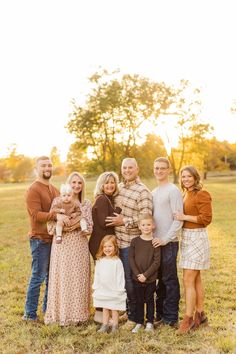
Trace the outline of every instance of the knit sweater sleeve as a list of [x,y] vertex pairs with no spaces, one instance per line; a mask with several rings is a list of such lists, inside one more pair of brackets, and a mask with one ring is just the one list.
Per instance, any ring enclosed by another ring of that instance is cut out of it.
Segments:
[[105,222],[107,216],[110,216],[109,209],[109,202],[106,198],[105,196],[101,195],[99,196],[98,196],[94,204],[93,209],[96,214],[96,222],[102,229],[106,230],[108,227]]
[[147,279],[152,275],[158,271],[160,264],[161,256],[161,252],[160,247],[154,249],[153,260],[153,261],[150,267],[143,273],[144,275]]
[[209,225],[211,223],[212,219],[212,206],[211,204],[212,200],[210,194],[206,191],[202,191],[202,190],[197,193],[197,208],[199,213],[197,217],[197,223],[204,225],[205,227]]
[[166,244],[174,240],[175,239],[177,234],[181,229],[183,225],[183,221],[179,221],[174,219],[174,213],[178,211],[179,212],[183,212],[183,199],[180,191],[176,188],[172,190],[171,191],[169,195],[170,201],[170,205],[173,216],[173,219],[167,234],[165,238],[165,242]]
[[137,277],[137,276],[140,272],[136,264],[135,259],[135,241],[134,241],[135,239],[134,238],[131,242],[129,250],[129,263],[131,270],[135,277],[136,279]]
[[27,209],[28,209],[30,215],[34,221],[39,221],[37,222],[45,223],[51,220],[56,220],[56,213],[57,212],[53,211],[48,212],[42,211],[41,199],[38,190],[31,188],[30,188],[27,193],[26,198]]

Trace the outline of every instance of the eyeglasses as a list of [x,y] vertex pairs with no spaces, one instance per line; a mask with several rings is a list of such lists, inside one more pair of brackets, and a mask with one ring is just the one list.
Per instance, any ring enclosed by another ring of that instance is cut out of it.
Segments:
[[167,170],[169,168],[165,167],[155,167],[154,169],[158,171],[158,170],[163,171]]

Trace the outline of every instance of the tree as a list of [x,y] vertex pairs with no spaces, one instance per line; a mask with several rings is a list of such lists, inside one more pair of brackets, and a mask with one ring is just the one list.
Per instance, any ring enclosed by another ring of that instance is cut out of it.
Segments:
[[11,170],[7,169],[6,165],[5,158],[1,158],[0,161],[0,182],[6,182],[10,177],[10,171]]
[[57,147],[55,145],[51,150],[50,154],[50,158],[52,162],[53,166],[53,174],[56,175],[60,175],[64,174],[64,167],[60,159],[60,154]]
[[21,159],[14,170],[12,172],[12,181],[15,182],[23,182],[30,178],[31,177],[34,165],[34,161],[31,158],[21,155]]
[[67,125],[69,132],[75,135],[79,143],[90,148],[90,155],[96,162],[98,168],[102,171],[109,169],[116,170],[120,167],[120,160],[124,157],[135,156],[137,147],[142,130],[143,123],[147,121],[151,121],[155,124],[157,119],[173,102],[173,97],[174,93],[172,89],[163,83],[159,83],[153,82],[147,78],[136,75],[124,75],[120,77],[117,72],[109,73],[104,70],[95,74],[89,78],[92,88],[86,102],[83,106],[77,104],[75,100],[72,101],[73,112],[70,115],[70,120]]
[[153,175],[153,163],[155,159],[161,156],[166,156],[166,150],[163,142],[161,138],[158,136],[154,134],[148,134],[144,143],[141,145],[137,147],[136,158],[139,166],[140,172],[140,176],[148,178],[149,177]]
[[5,177],[4,182],[22,182],[28,179],[31,175],[33,171],[33,169],[34,163],[32,158],[26,157],[22,154],[18,154],[17,151],[17,146],[16,144],[12,144],[8,149],[8,155],[4,160],[4,165],[5,169],[4,173]]
[[5,160],[5,163],[8,170],[14,171],[16,167],[19,163],[22,157],[22,155],[18,154],[17,151],[17,145],[15,144],[11,144],[8,148],[8,154]]
[[77,141],[75,143],[71,144],[67,157],[66,169],[68,173],[75,171],[82,172],[80,173],[85,174],[87,170],[87,165],[89,161],[87,153],[87,147]]
[[172,165],[173,177],[174,183],[178,182],[178,177],[183,164],[193,164],[200,169],[204,171],[204,158],[207,154],[207,147],[205,143],[208,135],[212,132],[212,128],[209,124],[202,122],[199,117],[201,110],[200,90],[192,87],[188,81],[182,80],[179,87],[176,90],[176,100],[172,105],[167,113],[175,117],[176,121],[175,128],[179,138],[179,142],[177,147],[172,147],[170,139],[167,132],[167,142],[170,146],[170,150],[168,153],[171,165]]

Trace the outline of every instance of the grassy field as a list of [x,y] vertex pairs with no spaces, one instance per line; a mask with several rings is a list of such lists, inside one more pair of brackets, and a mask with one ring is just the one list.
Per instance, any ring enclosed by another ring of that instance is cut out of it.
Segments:
[[[106,353],[201,353],[236,353],[236,179],[223,178],[217,179],[212,179],[206,183],[207,189],[211,192],[214,202],[214,220],[209,229],[212,253],[212,265],[210,271],[203,274],[206,287],[206,310],[210,323],[210,327],[206,329],[201,329],[189,335],[177,336],[175,330],[170,328],[155,329],[154,334],[140,333],[136,335],[124,331],[121,326],[119,333],[114,335],[109,334],[103,335],[96,334],[96,326],[91,318],[87,325],[62,328],[58,326],[44,326],[42,315],[39,310],[40,322],[36,324],[26,323],[21,320],[23,312],[27,284],[30,273],[30,264],[31,260],[27,235],[28,221],[24,203],[25,184],[0,185],[0,324],[0,353],[14,354],[19,353]],[[88,197],[92,199],[92,192],[94,185],[94,180],[87,183]],[[153,188],[155,184],[154,180],[145,181],[149,187]],[[181,301],[181,316],[183,313],[183,302]]]

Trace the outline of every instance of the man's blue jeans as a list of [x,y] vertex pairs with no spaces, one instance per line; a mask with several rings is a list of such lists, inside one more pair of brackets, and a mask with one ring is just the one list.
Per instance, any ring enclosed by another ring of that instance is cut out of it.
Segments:
[[125,248],[123,248],[119,250],[119,252],[120,258],[123,264],[125,276],[125,286],[127,294],[127,309],[128,319],[135,322],[136,316],[136,301],[135,292],[131,269],[129,263],[129,247]]
[[178,317],[180,294],[180,290],[177,272],[177,267],[176,263],[178,250],[179,246],[178,242],[170,242],[166,245],[161,247],[161,265],[159,269],[159,278],[157,286],[156,312],[157,321],[161,319],[168,324],[173,324],[178,321]]
[[36,319],[37,317],[38,299],[39,301],[40,290],[41,284],[45,281],[46,286],[45,291],[43,302],[42,311],[45,312],[47,303],[48,282],[49,268],[50,257],[51,247],[51,243],[47,243],[41,240],[37,239],[30,239],[30,244],[32,259],[32,270],[31,277],[29,283],[27,292],[25,308],[25,312],[24,316],[27,318]]

